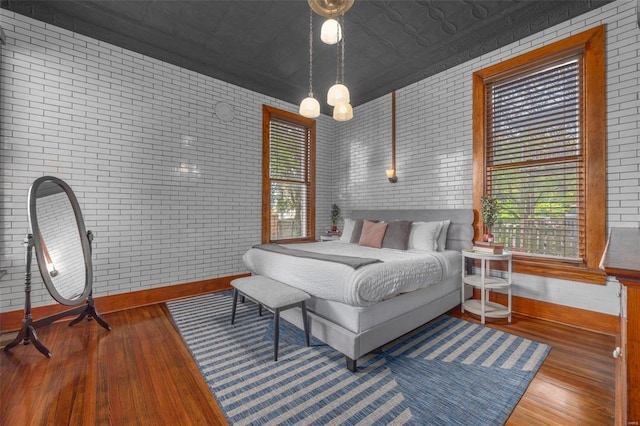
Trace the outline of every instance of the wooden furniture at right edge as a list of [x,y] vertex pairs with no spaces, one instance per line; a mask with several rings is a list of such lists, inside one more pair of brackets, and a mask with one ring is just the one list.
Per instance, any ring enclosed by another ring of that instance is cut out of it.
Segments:
[[608,275],[616,278],[621,283],[620,347],[613,352],[616,357],[616,425],[640,425],[640,228],[612,228],[609,237],[606,249],[601,262],[601,267]]

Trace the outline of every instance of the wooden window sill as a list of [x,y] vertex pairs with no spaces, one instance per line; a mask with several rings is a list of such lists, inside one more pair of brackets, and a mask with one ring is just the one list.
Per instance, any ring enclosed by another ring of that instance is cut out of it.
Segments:
[[[599,269],[588,268],[583,265],[577,265],[556,261],[545,260],[543,261],[538,259],[526,257],[519,257],[516,253],[513,256],[513,272],[518,273],[580,282],[603,285],[606,284],[606,274]],[[507,262],[491,262],[492,269],[501,270],[507,270]]]

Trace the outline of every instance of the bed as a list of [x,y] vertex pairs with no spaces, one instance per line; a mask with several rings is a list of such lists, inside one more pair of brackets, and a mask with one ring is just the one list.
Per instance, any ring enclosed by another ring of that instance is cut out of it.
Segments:
[[[310,330],[312,335],[345,355],[348,369],[356,371],[359,358],[389,342],[426,323],[456,306],[461,300],[461,273],[462,263],[460,250],[472,247],[474,212],[470,209],[444,209],[440,210],[354,210],[349,217],[377,221],[408,221],[433,224],[435,222],[450,221],[440,242],[441,250],[425,251],[421,249],[398,250],[364,247],[345,241],[325,242],[291,245],[272,251],[256,246],[243,255],[243,262],[253,274],[265,276],[305,291],[313,297],[308,303]],[[300,312],[292,309],[282,312],[282,317],[301,329],[302,325]],[[356,266],[329,261],[325,257],[349,255],[364,264]]]

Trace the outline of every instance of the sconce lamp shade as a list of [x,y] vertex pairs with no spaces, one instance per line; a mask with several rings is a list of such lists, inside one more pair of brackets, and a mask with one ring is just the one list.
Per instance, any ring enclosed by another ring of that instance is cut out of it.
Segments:
[[310,96],[302,100],[299,108],[299,112],[302,116],[310,118],[317,118],[320,114],[320,105],[317,99]]
[[336,106],[340,104],[350,104],[350,96],[348,88],[342,84],[334,84],[329,90],[327,94],[327,103],[331,106]]
[[332,45],[335,44],[342,39],[342,31],[340,26],[338,22],[334,19],[329,19],[324,22],[321,28],[321,34],[320,39],[326,44]]
[[333,112],[333,116],[334,120],[339,121],[347,121],[353,119],[353,111],[352,106],[348,103],[342,103],[335,106]]

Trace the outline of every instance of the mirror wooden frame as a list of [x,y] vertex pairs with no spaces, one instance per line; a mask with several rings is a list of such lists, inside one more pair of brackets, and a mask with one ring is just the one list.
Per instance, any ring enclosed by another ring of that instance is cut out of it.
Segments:
[[[44,176],[35,180],[29,191],[28,200],[28,212],[30,228],[30,232],[26,237],[24,242],[26,250],[25,255],[26,268],[25,275],[25,300],[24,317],[22,321],[22,327],[15,339],[4,348],[6,352],[21,342],[25,345],[31,343],[43,354],[48,357],[52,355],[48,348],[40,342],[35,330],[40,327],[50,324],[64,317],[72,315],[78,315],[78,317],[70,322],[69,327],[85,319],[90,320],[95,319],[97,323],[107,330],[111,330],[110,326],[101,318],[95,308],[92,295],[93,276],[92,271],[91,252],[92,232],[86,230],[78,201],[69,185],[59,178],[48,176]],[[76,298],[69,299],[60,294],[53,282],[47,266],[45,251],[45,245],[39,228],[36,208],[38,188],[45,182],[51,182],[59,186],[66,194],[73,210],[82,248],[85,272],[85,284],[83,292]],[[31,315],[31,275],[32,253],[35,246],[39,269],[45,286],[53,298],[58,302],[65,305],[76,305],[86,302],[84,305],[34,321]]]

